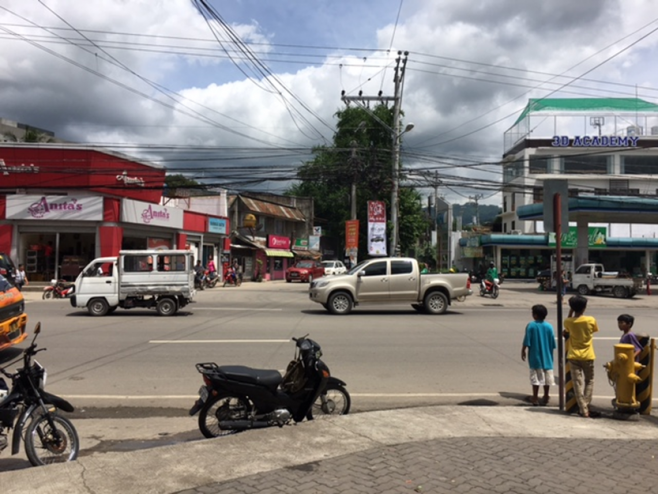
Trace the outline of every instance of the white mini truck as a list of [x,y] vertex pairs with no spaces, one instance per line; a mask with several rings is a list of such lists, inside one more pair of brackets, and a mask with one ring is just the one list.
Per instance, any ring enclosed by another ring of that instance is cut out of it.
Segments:
[[92,316],[102,316],[112,313],[118,308],[128,309],[135,308],[155,308],[160,316],[171,316],[192,301],[195,294],[192,260],[192,252],[184,250],[122,250],[117,257],[105,257],[96,259],[86,266],[76,279],[74,295],[70,299],[72,307],[86,308]]

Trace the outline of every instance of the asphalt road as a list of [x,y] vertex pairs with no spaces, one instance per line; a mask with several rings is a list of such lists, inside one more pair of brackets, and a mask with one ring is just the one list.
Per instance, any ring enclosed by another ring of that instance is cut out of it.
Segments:
[[[498,300],[486,306],[458,302],[443,316],[420,315],[407,305],[363,306],[347,316],[333,316],[307,298],[307,284],[270,283],[211,289],[198,293],[197,302],[184,309],[179,315],[165,319],[150,311],[119,311],[103,318],[95,318],[80,310],[73,309],[66,300],[43,301],[32,298],[26,306],[31,325],[41,320],[43,329],[38,342],[49,351],[39,354],[38,359],[48,370],[48,391],[65,397],[89,416],[140,416],[177,414],[190,407],[202,382],[193,364],[207,361],[283,370],[293,357],[294,347],[289,338],[309,333],[323,347],[324,359],[335,376],[347,382],[355,411],[434,404],[518,404],[529,392],[527,364],[519,358],[525,324],[530,320],[530,307],[504,307],[505,298],[515,294],[503,292]],[[598,307],[590,312],[598,318],[601,331],[594,344],[598,356],[595,400],[607,405],[614,394],[600,365],[612,358],[612,345],[619,340],[616,317],[625,309]],[[653,308],[633,309],[638,330],[651,328]],[[18,355],[28,342],[0,354],[0,366]],[[555,323],[555,304],[550,308],[549,320]]]

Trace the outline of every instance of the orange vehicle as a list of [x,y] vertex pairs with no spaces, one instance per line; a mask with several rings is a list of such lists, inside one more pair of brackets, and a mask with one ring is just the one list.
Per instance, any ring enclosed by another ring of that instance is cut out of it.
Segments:
[[21,292],[3,276],[0,274],[0,351],[23,341],[27,336],[26,330],[27,316],[24,311],[24,300]]

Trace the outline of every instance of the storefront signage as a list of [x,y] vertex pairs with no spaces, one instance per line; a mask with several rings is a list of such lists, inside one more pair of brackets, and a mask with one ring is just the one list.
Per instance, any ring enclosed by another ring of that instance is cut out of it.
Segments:
[[297,238],[299,239],[295,239],[294,247],[293,248],[297,250],[307,250],[309,242],[308,239],[303,239]]
[[124,199],[122,202],[122,209],[121,218],[123,222],[182,229],[183,225],[184,210],[173,207],[168,207],[134,200]]
[[551,145],[555,147],[637,147],[639,137],[635,136],[575,136],[572,141],[569,136],[554,136]]
[[225,219],[209,217],[208,220],[208,233],[227,234],[227,220]]
[[463,253],[463,257],[468,258],[479,258],[484,257],[483,252],[483,248],[481,247],[463,247],[462,249]]
[[39,167],[33,164],[27,165],[23,164],[16,166],[9,166],[5,164],[4,160],[0,159],[0,173],[5,176],[9,176],[11,174],[34,174],[39,173]]
[[309,241],[308,246],[309,244],[309,250],[319,251],[320,249],[320,236],[312,235],[310,236],[309,237]]
[[387,256],[386,239],[386,209],[384,201],[368,201],[368,253],[373,256]]
[[346,223],[345,229],[346,249],[358,249],[359,231],[359,220],[347,220]]
[[[606,248],[607,228],[605,227],[588,227],[588,248]],[[569,231],[562,234],[562,248],[576,249],[577,245],[577,227],[570,226]],[[556,240],[555,233],[549,233],[548,245],[552,247],[556,246]]]
[[290,238],[281,236],[273,235],[268,235],[268,248],[279,249],[290,249],[291,243]]
[[99,197],[20,195],[8,195],[6,199],[6,219],[52,220],[95,221],[103,221],[103,198]]
[[143,178],[139,177],[132,177],[128,176],[128,172],[124,170],[122,174],[116,176],[116,180],[119,182],[123,182],[124,185],[133,185],[141,187],[144,187],[145,184]]

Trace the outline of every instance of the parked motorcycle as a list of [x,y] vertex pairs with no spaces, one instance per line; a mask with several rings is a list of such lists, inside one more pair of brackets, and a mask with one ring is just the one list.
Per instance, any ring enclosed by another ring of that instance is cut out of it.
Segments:
[[53,299],[66,298],[70,296],[74,293],[75,288],[75,284],[67,282],[64,280],[51,280],[51,285],[44,287],[42,298],[44,300]]
[[499,283],[498,279],[494,280],[493,282],[487,279],[483,279],[480,284],[480,296],[484,297],[489,294],[494,300],[498,297],[499,293]]
[[214,288],[219,280],[219,276],[218,276],[216,271],[212,273],[211,273],[207,270],[206,269],[203,281],[204,285],[204,288]]
[[278,371],[255,369],[243,366],[219,366],[215,363],[200,363],[195,365],[204,382],[199,391],[200,397],[188,413],[193,416],[200,412],[198,421],[200,430],[205,437],[212,438],[250,429],[274,426],[282,427],[292,421],[299,422],[306,418],[310,420],[327,416],[347,414],[352,402],[343,381],[331,376],[329,369],[320,359],[322,353],[320,345],[305,336],[291,339],[296,343],[295,357],[289,364],[284,376]]
[[11,389],[8,388],[4,379],[0,376],[0,452],[8,446],[8,431],[13,427],[11,454],[15,456],[19,451],[20,443],[22,438],[29,462],[35,466],[76,460],[79,450],[79,440],[76,429],[70,421],[58,413],[58,409],[68,412],[74,412],[74,407],[63,399],[44,391],[48,371],[37,361],[31,358],[46,348],[37,350],[36,339],[42,328],[38,322],[34,331],[34,337],[30,346],[23,351],[23,366],[13,374],[6,371],[7,367],[19,361],[12,362],[4,368],[0,368],[0,373],[11,380]]

